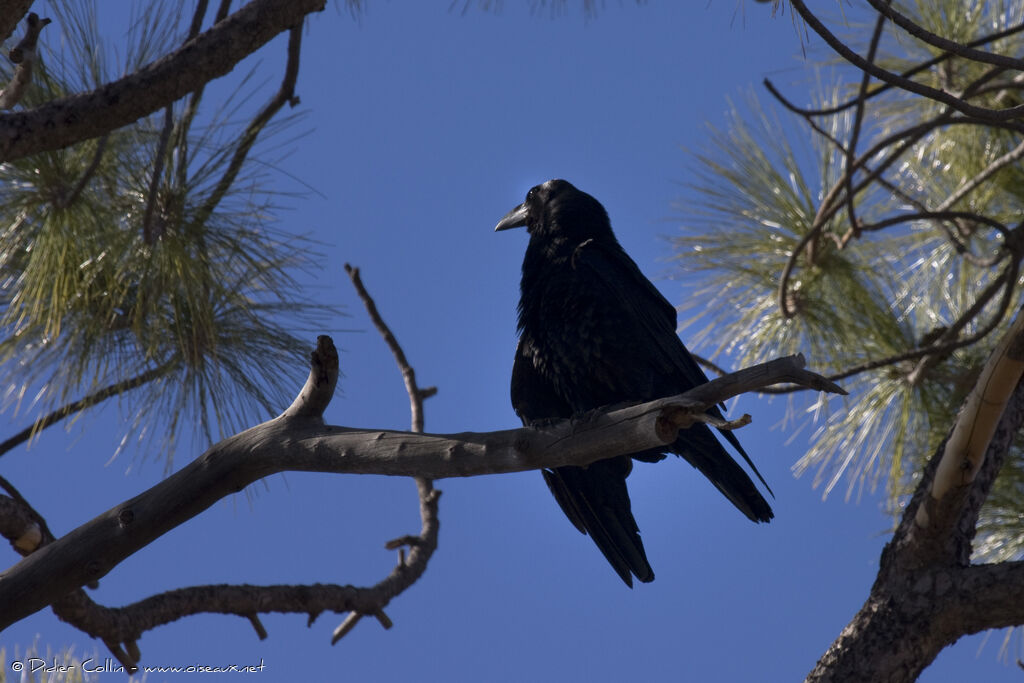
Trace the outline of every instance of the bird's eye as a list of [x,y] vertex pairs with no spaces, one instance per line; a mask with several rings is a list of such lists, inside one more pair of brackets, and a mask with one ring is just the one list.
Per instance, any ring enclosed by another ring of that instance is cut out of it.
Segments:
[[529,190],[526,196],[526,201],[529,202],[533,199],[536,194],[538,188],[534,187]]

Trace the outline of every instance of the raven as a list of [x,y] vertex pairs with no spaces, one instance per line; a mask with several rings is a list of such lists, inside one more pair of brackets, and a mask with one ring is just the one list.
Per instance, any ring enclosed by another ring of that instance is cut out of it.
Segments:
[[[525,425],[578,415],[594,409],[624,402],[641,402],[681,393],[708,380],[676,334],[676,310],[649,281],[615,239],[605,208],[594,198],[564,180],[554,179],[529,189],[525,201],[501,219],[495,231],[526,226],[530,237],[522,266],[521,295],[518,306],[519,339],[511,381],[511,403]],[[654,579],[632,512],[626,482],[634,459],[654,463],[666,457],[661,448],[601,460],[586,467],[569,466],[542,470],[544,479],[565,514],[580,532],[589,535],[624,582],[632,588],[632,576],[645,583]],[[697,424],[685,430],[665,449],[682,457],[704,474],[738,509],[754,522],[768,522],[774,514],[746,472],[737,464],[705,424]],[[772,492],[731,431],[722,431],[726,439],[733,445],[768,491]],[[707,412],[720,418],[717,406]]]

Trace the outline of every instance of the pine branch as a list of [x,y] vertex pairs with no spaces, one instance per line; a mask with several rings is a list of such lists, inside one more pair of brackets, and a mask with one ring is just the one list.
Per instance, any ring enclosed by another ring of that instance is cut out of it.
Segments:
[[[994,109],[972,105],[963,98],[922,84],[876,66],[858,55],[835,36],[825,26],[807,7],[802,0],[791,0],[792,7],[811,28],[836,52],[854,66],[876,78],[904,90],[944,104],[968,116],[991,123],[1006,122],[1024,117],[1024,104],[1004,109]],[[1009,60],[1018,64],[1021,60]]]
[[91,92],[60,99],[29,111],[0,116],[0,160],[8,161],[44,151],[57,149],[110,132],[164,107],[194,91],[202,84],[227,73],[239,62],[283,31],[299,25],[307,14],[324,9],[325,0],[253,0],[234,13],[173,52],[127,76]]
[[117,396],[145,384],[166,374],[171,365],[166,364],[146,371],[134,377],[114,383],[96,391],[76,401],[67,404],[38,419],[30,426],[24,429],[0,443],[0,456],[28,440],[44,429],[68,417],[100,403],[112,397]]

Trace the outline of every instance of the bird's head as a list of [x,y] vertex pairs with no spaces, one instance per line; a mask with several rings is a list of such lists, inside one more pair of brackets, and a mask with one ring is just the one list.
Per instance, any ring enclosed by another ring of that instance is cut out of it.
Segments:
[[505,215],[495,227],[495,232],[525,226],[534,239],[565,239],[573,243],[579,243],[589,239],[613,238],[609,220],[605,209],[593,196],[581,191],[565,180],[553,179],[529,189],[524,202]]

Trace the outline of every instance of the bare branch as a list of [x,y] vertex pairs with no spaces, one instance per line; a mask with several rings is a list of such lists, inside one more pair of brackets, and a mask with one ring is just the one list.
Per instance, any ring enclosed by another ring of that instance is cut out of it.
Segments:
[[425,398],[436,394],[436,387],[421,389],[416,382],[415,372],[393,334],[382,318],[373,300],[368,293],[362,282],[359,269],[347,263],[343,266],[349,276],[374,325],[393,354],[401,372],[410,399],[411,421],[411,429],[414,433],[423,431],[424,423],[423,402]]
[[[421,531],[420,536],[408,536],[388,542],[385,547],[389,549],[399,549],[398,574],[393,573],[376,587],[380,588],[389,582],[394,584],[390,590],[382,595],[388,596],[371,612],[386,629],[391,627],[391,623],[382,610],[390,599],[407,589],[422,576],[437,546],[439,528],[438,505],[439,491],[434,489],[432,480],[416,476],[415,481],[420,505]],[[363,284],[359,270],[346,263],[344,267],[375,326],[394,356],[401,372],[410,402],[411,430],[415,433],[422,433],[424,428],[424,400],[436,393],[436,388],[421,389],[416,382],[415,373],[398,341],[380,314],[374,301]],[[333,645],[350,630],[365,612],[353,612],[336,629],[331,641]],[[410,550],[408,557],[400,546],[408,546]]]
[[6,41],[13,33],[21,19],[28,13],[34,0],[0,0],[0,43]]
[[[764,79],[763,83],[770,92],[787,108],[792,112],[807,118],[818,116],[826,116],[836,114],[856,106],[861,95],[856,96],[838,105],[813,109],[797,107],[781,95],[774,85],[769,79]],[[966,47],[977,47],[1015,34],[1024,31],[1024,22],[993,33],[980,37],[965,44]],[[952,52],[947,52],[917,65],[899,74],[902,78],[907,78],[932,68],[954,56]],[[867,99],[871,99],[898,86],[891,83],[882,83],[864,96]]]
[[902,28],[917,39],[954,55],[976,62],[989,64],[1016,71],[1024,71],[1024,60],[975,49],[966,45],[958,43],[928,31],[899,12],[893,7],[890,0],[883,2],[879,0],[866,0],[880,14]]
[[24,429],[0,443],[0,456],[28,440],[35,434],[67,417],[98,404],[111,397],[120,395],[135,388],[139,387],[164,375],[170,370],[171,365],[165,364],[146,371],[134,377],[117,382],[94,392],[83,398],[60,407],[47,415],[37,420],[30,426]]
[[317,346],[311,355],[311,370],[306,382],[292,405],[282,413],[281,418],[321,418],[334,394],[339,374],[339,357],[331,338],[323,334],[317,338]]
[[907,91],[942,103],[968,116],[991,122],[1003,122],[1024,117],[1024,104],[1004,109],[993,109],[972,105],[962,98],[903,77],[879,67],[863,59],[838,39],[806,6],[802,0],[791,0],[792,7],[815,32],[837,53],[856,67],[878,79]]
[[[983,462],[985,453],[1011,394],[1024,374],[1024,313],[1019,313],[1017,319],[992,352],[964,407],[959,414],[952,433],[947,442],[930,491],[931,497],[938,505],[952,491],[970,485]],[[927,528],[934,513],[932,506],[922,505],[917,511],[915,519],[918,526]]]
[[134,73],[91,92],[60,99],[33,110],[0,116],[0,159],[9,160],[63,147],[110,132],[164,107],[193,91],[201,84],[228,73],[240,61],[283,31],[299,25],[306,14],[323,9],[326,0],[253,0],[237,11],[173,52]]
[[31,80],[31,75],[37,56],[36,48],[40,30],[52,21],[48,18],[40,20],[36,13],[29,13],[27,20],[26,35],[10,52],[10,58],[17,66],[10,82],[7,87],[0,91],[0,109],[9,109],[19,102]]
[[[792,356],[756,366],[713,380],[681,395],[610,411],[595,411],[576,420],[560,421],[538,428],[523,428],[493,432],[440,435],[358,430],[326,425],[316,418],[281,416],[222,441],[185,467],[138,496],[119,505],[33,553],[0,576],[0,630],[91,581],[98,580],[129,555],[211,506],[218,500],[265,476],[285,471],[309,471],[343,473],[368,473],[431,478],[492,474],[589,463],[622,454],[661,447],[709,407],[738,394],[786,380],[842,391],[826,380],[802,369],[802,357]],[[400,585],[405,568],[399,566],[388,578],[389,586]],[[416,545],[410,551],[404,567],[413,566],[415,554],[427,550]],[[421,506],[436,505],[436,496],[425,496]],[[426,528],[420,537],[428,537],[433,532]],[[432,515],[424,514],[424,526]]]
[[950,208],[983,183],[999,170],[1015,162],[1024,157],[1024,142],[1020,142],[1017,147],[991,162],[988,166],[975,176],[964,183],[946,199],[936,207],[935,211],[944,211]]
[[301,26],[296,25],[290,29],[285,72],[280,88],[268,104],[255,116],[241,136],[239,140],[233,156],[224,173],[198,212],[198,222],[203,223],[220,203],[237,177],[248,155],[263,129],[284,105],[296,106],[299,101],[294,92],[298,76],[301,41]]
[[[429,480],[416,478],[422,524],[420,536],[408,536],[386,543],[388,549],[400,549],[398,564],[388,576],[370,589],[320,585],[283,587],[235,586],[200,586],[162,593],[123,608],[107,608],[96,603],[79,588],[51,603],[56,615],[82,631],[102,638],[114,656],[129,670],[134,670],[141,657],[136,641],[145,631],[192,614],[203,613],[234,614],[248,619],[262,640],[267,634],[258,613],[271,611],[307,613],[311,618],[324,610],[352,612],[335,632],[332,644],[346,633],[365,615],[372,615],[388,629],[392,623],[383,610],[391,600],[416,582],[423,573],[436,547],[439,526],[437,504],[440,492],[435,490]],[[322,424],[322,415],[333,395],[338,377],[338,355],[331,339],[321,335],[311,356],[311,371],[306,383],[293,403],[278,419],[311,419]],[[279,601],[281,594],[294,595],[298,590],[304,594],[304,600]],[[426,393],[418,389],[413,381],[413,395],[421,405]],[[372,301],[359,281],[362,297],[372,305]],[[339,590],[344,591],[345,601],[339,605],[337,598]],[[390,343],[405,358],[392,335]],[[387,329],[378,314],[375,323]],[[119,520],[124,523],[128,516],[122,515]],[[407,555],[403,547],[411,548]]]

